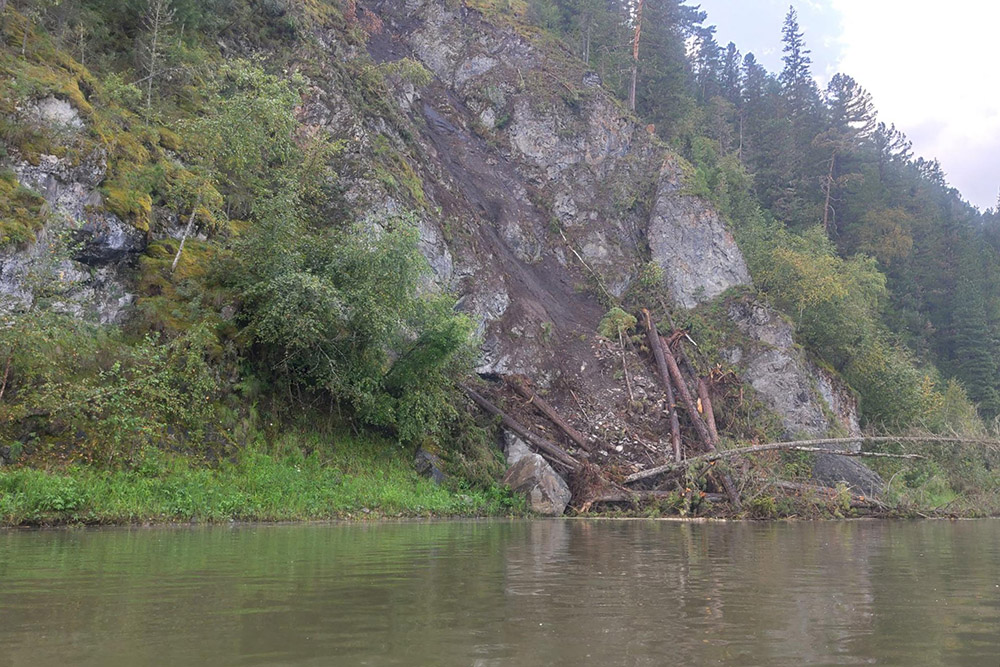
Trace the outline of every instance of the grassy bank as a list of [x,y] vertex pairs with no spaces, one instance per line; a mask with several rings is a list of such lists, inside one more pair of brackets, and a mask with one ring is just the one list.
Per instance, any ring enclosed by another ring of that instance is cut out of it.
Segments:
[[258,447],[240,452],[233,460],[209,465],[184,457],[152,450],[143,455],[141,462],[127,470],[108,470],[86,465],[51,465],[45,468],[22,466],[0,468],[0,525],[117,524],[196,522],[312,520],[339,518],[504,515],[518,510],[510,495],[500,489],[481,491],[436,485],[414,473],[410,457],[400,450],[386,450],[385,444],[372,441],[351,441],[329,450],[308,453],[294,447],[278,453]]

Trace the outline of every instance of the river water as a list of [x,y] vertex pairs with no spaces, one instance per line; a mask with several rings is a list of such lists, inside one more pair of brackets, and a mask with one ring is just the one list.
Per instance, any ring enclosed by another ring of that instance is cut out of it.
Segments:
[[1000,521],[855,522],[694,524],[658,521],[553,520],[549,521],[485,521],[0,532],[0,667],[66,665],[428,665],[438,666],[647,665],[1000,665]]

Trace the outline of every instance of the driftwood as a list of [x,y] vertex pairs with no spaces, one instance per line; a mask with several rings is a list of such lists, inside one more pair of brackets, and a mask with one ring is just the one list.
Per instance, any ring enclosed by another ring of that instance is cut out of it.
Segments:
[[[770,483],[774,487],[784,491],[788,491],[800,494],[814,494],[829,500],[835,500],[841,498],[841,491],[831,487],[778,480]],[[886,504],[870,496],[850,494],[849,499],[850,506],[854,508],[889,509]]]
[[831,450],[817,445],[828,444],[848,444],[863,441],[897,440],[890,438],[853,438],[843,439],[835,438],[774,443],[721,451],[687,459],[681,462],[659,466],[632,474],[625,479],[625,483],[632,483],[702,463],[711,463],[718,460],[747,454],[778,450],[789,451],[797,451],[857,457],[871,457],[913,459],[924,459],[928,457],[918,454],[895,454],[876,452],[845,450]]
[[580,462],[574,458],[557,445],[546,439],[533,433],[512,418],[491,402],[470,388],[463,386],[460,387],[467,396],[487,413],[499,417],[504,426],[518,435],[552,462],[569,471],[576,471],[580,466]]
[[698,392],[702,405],[703,412],[708,430],[713,442],[713,445],[717,446],[719,442],[719,437],[708,385],[707,381],[703,378],[699,378],[698,383]]
[[576,429],[557,413],[555,409],[529,387],[523,377],[507,377],[507,382],[516,392],[530,403],[554,424],[572,441],[582,449],[589,452],[593,450],[593,446],[580,431]]
[[680,429],[672,383],[661,346],[658,344],[659,338],[655,325],[652,321],[649,311],[644,309],[643,313],[646,321],[647,337],[652,351],[664,390],[668,407],[671,432],[671,442],[674,461],[678,462],[682,459]]

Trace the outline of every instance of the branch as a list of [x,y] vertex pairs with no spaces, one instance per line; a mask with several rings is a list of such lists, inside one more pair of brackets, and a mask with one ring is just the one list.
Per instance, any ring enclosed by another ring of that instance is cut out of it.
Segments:
[[905,459],[926,459],[926,456],[918,454],[895,454],[879,452],[844,450],[831,450],[817,445],[828,444],[848,444],[860,441],[876,442],[889,441],[935,441],[958,442],[979,442],[973,440],[958,438],[917,438],[881,437],[865,438],[841,438],[780,442],[715,452],[687,459],[678,463],[669,464],[641,471],[627,477],[624,483],[632,483],[662,474],[683,469],[695,464],[712,462],[746,454],[777,450],[819,453],[856,457],[871,457]]
[[580,468],[580,462],[566,452],[557,445],[533,433],[512,418],[488,400],[470,388],[460,385],[460,389],[474,402],[485,411],[500,418],[503,425],[518,435],[530,445],[544,454],[552,461],[571,471],[575,471]]

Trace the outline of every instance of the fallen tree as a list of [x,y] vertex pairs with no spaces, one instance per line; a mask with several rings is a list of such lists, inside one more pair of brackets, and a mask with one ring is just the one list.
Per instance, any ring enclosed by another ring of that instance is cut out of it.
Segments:
[[685,468],[702,463],[710,463],[720,460],[748,454],[779,450],[788,451],[798,451],[856,457],[894,458],[901,459],[926,459],[926,456],[919,454],[898,454],[879,452],[847,450],[843,449],[833,450],[820,445],[851,444],[861,442],[947,442],[969,444],[991,444],[1000,447],[1000,442],[974,439],[929,436],[925,437],[912,436],[904,437],[883,436],[863,437],[852,438],[834,438],[779,442],[714,452],[675,463],[659,466],[632,474],[625,479],[625,483],[632,483]]
[[580,468],[580,462],[556,444],[534,433],[511,417],[487,399],[469,387],[460,386],[463,392],[480,407],[489,414],[499,417],[504,426],[522,438],[527,444],[535,449],[552,463],[556,464],[565,470],[572,472]]

